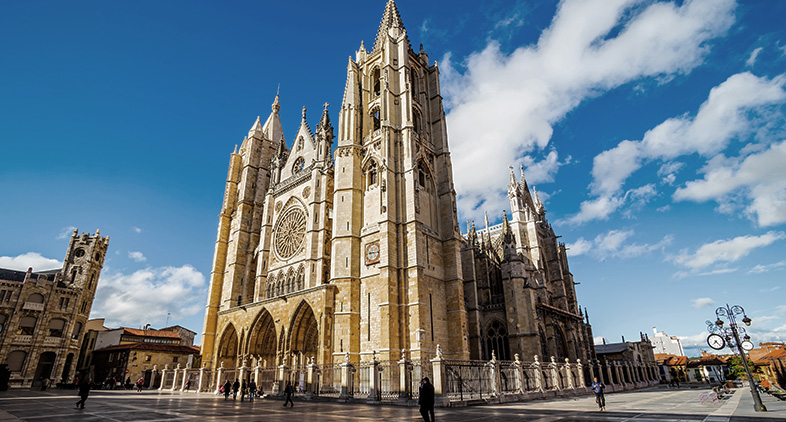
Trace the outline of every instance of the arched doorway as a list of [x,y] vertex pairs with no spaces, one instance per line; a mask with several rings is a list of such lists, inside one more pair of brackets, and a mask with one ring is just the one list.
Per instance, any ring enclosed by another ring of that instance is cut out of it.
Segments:
[[262,310],[252,327],[249,339],[249,353],[253,356],[258,359],[260,367],[276,367],[277,338],[275,324],[271,315],[267,310]]
[[61,382],[65,383],[69,383],[69,378],[71,374],[71,368],[73,361],[74,355],[73,353],[69,353],[66,358],[66,360],[64,366],[62,375]]
[[37,366],[32,386],[36,387],[40,386],[43,379],[49,380],[51,378],[52,372],[56,358],[56,354],[53,352],[43,352],[39,358],[38,366]]
[[299,306],[293,317],[288,342],[289,355],[293,358],[292,364],[304,365],[306,359],[313,357],[317,357],[319,345],[318,332],[318,324],[312,309],[304,300]]
[[221,342],[219,344],[218,357],[216,365],[220,367],[223,362],[224,367],[230,368],[234,368],[237,362],[238,344],[238,337],[235,328],[232,324],[229,324],[221,338]]

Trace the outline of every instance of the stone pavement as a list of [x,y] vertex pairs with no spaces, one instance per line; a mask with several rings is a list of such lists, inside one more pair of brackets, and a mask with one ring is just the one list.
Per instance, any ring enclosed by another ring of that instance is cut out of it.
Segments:
[[[74,391],[51,390],[44,392],[25,390],[0,391],[0,421],[163,421],[189,420],[212,421],[310,421],[421,421],[417,408],[409,407],[296,401],[293,408],[282,408],[282,401],[269,399],[252,402],[226,401],[221,397],[205,394],[146,391],[140,394],[133,391],[92,391],[85,410],[75,410],[74,405],[78,399]],[[748,390],[739,389],[716,405],[702,405],[698,395],[706,389],[669,389],[657,388],[607,394],[607,412],[598,412],[593,396],[535,401],[522,403],[437,409],[436,416],[438,420],[456,422],[507,421],[667,421],[736,422],[786,420],[786,403],[764,394],[763,399],[770,412],[758,413],[753,411],[752,399]]]

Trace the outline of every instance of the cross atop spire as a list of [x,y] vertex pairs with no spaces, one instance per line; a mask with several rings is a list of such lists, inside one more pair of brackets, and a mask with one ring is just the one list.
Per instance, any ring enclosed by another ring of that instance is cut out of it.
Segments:
[[394,0],[389,0],[386,5],[375,42],[373,50],[375,51],[379,49],[383,40],[387,37],[388,30],[393,27],[397,27],[404,29],[402,20],[401,19]]

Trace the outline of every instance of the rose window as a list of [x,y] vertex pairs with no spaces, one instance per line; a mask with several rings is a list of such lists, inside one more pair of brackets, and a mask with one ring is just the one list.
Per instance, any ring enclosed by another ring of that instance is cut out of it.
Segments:
[[293,208],[289,210],[280,218],[274,233],[275,238],[274,243],[277,254],[283,259],[287,259],[293,256],[298,250],[303,242],[306,228],[306,220],[304,212],[298,208]]

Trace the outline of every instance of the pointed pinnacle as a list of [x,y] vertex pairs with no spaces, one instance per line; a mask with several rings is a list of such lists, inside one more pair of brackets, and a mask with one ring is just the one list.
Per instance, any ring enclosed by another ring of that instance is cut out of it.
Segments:
[[272,111],[276,113],[280,110],[279,99],[279,95],[277,94],[272,105]]

